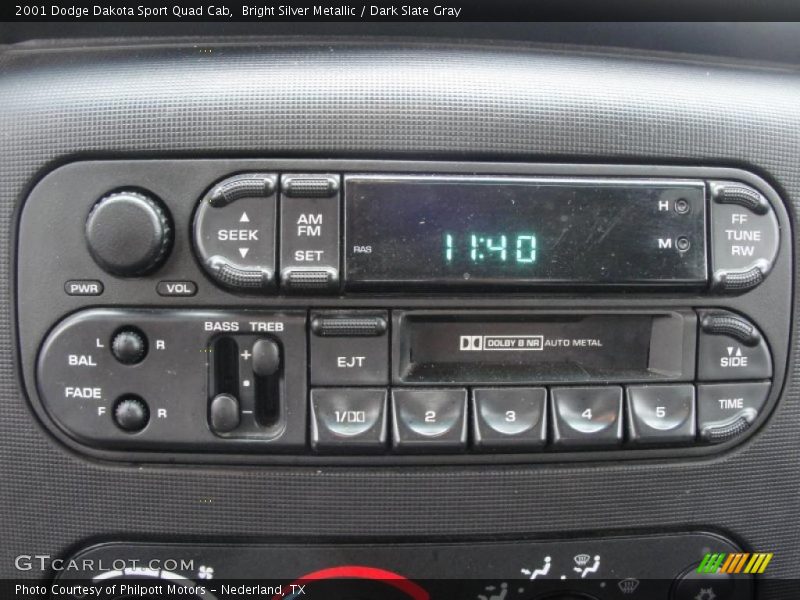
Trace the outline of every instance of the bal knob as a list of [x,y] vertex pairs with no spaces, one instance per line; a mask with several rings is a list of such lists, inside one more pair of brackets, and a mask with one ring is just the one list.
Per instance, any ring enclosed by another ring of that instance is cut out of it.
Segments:
[[166,210],[158,199],[141,191],[119,191],[101,198],[93,207],[86,222],[85,233],[90,253],[99,266],[109,273],[124,277],[141,276],[152,272],[164,262],[172,245],[173,228]]

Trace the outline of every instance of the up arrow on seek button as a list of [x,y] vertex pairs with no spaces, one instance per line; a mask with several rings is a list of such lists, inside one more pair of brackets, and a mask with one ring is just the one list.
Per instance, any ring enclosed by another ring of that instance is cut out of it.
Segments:
[[240,222],[250,222],[250,220],[246,212],[243,212],[240,219]]

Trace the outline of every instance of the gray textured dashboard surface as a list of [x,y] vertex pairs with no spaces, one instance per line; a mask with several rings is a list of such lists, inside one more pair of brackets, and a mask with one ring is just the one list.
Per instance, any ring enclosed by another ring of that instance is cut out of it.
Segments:
[[[793,221],[800,197],[800,77],[793,71],[593,54],[569,54],[525,48],[407,45],[277,42],[258,46],[218,45],[98,47],[84,50],[14,48],[0,55],[0,131],[4,145],[0,163],[0,279],[13,282],[14,233],[19,205],[36,179],[55,165],[77,158],[127,156],[379,157],[640,163],[733,166],[749,169],[771,182],[787,201]],[[777,553],[768,573],[775,577],[797,576],[799,558],[800,458],[800,368],[791,366],[782,403],[767,426],[752,441],[721,457],[697,461],[573,466],[426,468],[235,468],[116,465],[94,462],[72,454],[47,434],[34,418],[21,387],[15,356],[13,289],[3,289],[0,318],[0,576],[13,576],[13,557],[21,553],[56,554],[90,538],[303,538],[463,536],[477,538],[611,530],[711,528],[732,531],[753,548]]]

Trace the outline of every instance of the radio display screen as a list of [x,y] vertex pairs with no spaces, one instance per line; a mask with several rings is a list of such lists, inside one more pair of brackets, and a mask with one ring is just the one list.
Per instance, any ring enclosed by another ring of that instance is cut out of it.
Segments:
[[655,283],[694,285],[706,283],[705,196],[703,182],[681,181],[571,180],[511,178],[438,177],[354,175],[345,177],[345,216],[346,278],[348,285],[393,284],[451,285],[600,284]]

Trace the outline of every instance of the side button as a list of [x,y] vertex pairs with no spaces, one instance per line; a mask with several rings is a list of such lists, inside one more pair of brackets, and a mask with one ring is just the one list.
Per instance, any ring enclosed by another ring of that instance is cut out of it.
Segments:
[[770,353],[763,336],[755,326],[743,317],[726,311],[700,311],[700,331],[698,343],[698,379],[702,381],[720,381],[766,379],[772,377],[772,367]]
[[475,388],[472,393],[472,410],[474,430],[473,446],[480,450],[489,450],[500,449],[508,451],[523,450],[542,447],[546,443],[547,435],[546,401],[547,395],[546,388],[537,388]]
[[760,383],[706,384],[698,386],[698,429],[701,440],[711,443],[720,443],[736,437],[748,429],[763,408],[771,385],[767,382]]
[[336,452],[379,453],[385,450],[387,439],[387,390],[381,389],[337,388],[339,389],[314,389],[311,393],[312,430],[311,441],[312,448],[318,452]]
[[467,439],[467,391],[463,389],[394,389],[392,393],[394,448],[397,452],[412,453],[458,452],[466,449]]

